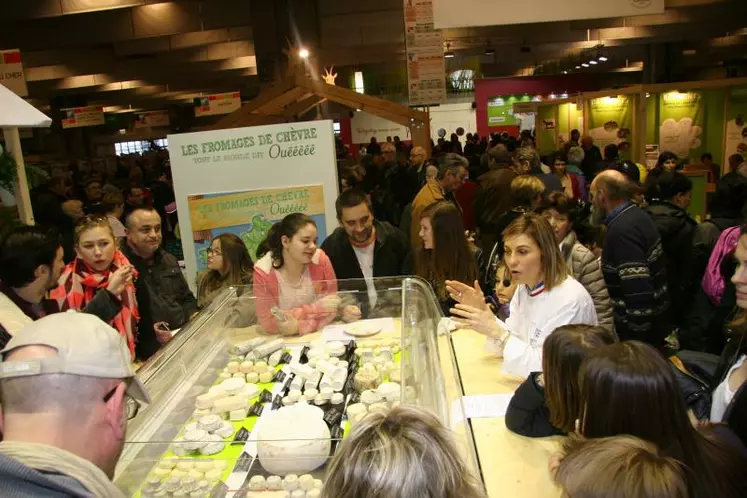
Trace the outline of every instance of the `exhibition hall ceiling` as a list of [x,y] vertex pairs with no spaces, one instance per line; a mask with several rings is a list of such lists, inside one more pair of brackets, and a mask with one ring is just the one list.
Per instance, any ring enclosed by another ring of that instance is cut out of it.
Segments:
[[[261,81],[269,82],[282,66],[286,38],[295,39],[309,47],[317,68],[333,65],[340,69],[357,67],[365,70],[404,67],[403,0],[48,0],[3,1],[0,11],[0,49],[21,49],[30,98],[43,107],[55,98],[79,99],[81,104],[147,108],[188,100],[202,94],[240,90],[244,96],[255,95]],[[572,70],[580,55],[594,52],[600,44],[610,61],[588,71],[636,70],[645,59],[661,64],[674,62],[691,77],[718,76],[730,66],[747,67],[747,0],[666,0],[663,14],[495,26],[443,29],[444,41],[455,56],[447,60],[449,71],[474,66],[477,60],[486,76],[506,76],[557,72],[568,65]],[[522,2],[495,1],[496,9],[522,9]]]

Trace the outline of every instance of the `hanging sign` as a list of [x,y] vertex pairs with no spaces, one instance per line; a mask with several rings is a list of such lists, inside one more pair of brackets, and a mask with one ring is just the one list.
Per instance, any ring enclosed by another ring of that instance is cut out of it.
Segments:
[[18,95],[24,97],[28,96],[28,91],[21,58],[21,52],[17,49],[9,50],[0,51],[0,83]]
[[241,107],[241,103],[240,92],[227,92],[229,93],[215,94],[194,98],[195,112],[195,117],[228,114],[237,110]]
[[63,113],[62,125],[62,129],[81,127],[104,125],[105,121],[103,107],[99,106],[88,106],[83,107],[60,109]]
[[428,105],[446,103],[446,71],[442,32],[433,28],[433,9],[432,0],[404,0],[404,6],[409,99],[410,105]]
[[158,110],[156,111],[151,111],[136,113],[133,127],[136,129],[158,127],[166,127],[170,125],[169,110]]

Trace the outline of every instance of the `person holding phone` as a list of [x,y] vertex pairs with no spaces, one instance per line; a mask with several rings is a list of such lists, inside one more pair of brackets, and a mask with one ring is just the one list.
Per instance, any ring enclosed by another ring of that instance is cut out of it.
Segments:
[[59,279],[57,288],[51,291],[50,297],[57,301],[61,312],[69,309],[82,310],[101,292],[108,292],[121,302],[121,309],[109,322],[126,340],[130,353],[134,356],[137,331],[137,323],[140,317],[133,282],[138,274],[126,256],[118,249],[113,231],[105,215],[87,215],[77,222],[74,232],[77,257],[63,269]]

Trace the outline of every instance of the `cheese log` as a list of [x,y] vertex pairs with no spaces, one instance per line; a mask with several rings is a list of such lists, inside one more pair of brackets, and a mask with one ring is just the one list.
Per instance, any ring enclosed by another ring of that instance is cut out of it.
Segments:
[[271,354],[268,360],[269,365],[273,367],[277,366],[280,362],[283,352],[282,350],[278,350]]
[[211,408],[214,402],[224,396],[226,395],[222,392],[208,392],[203,394],[196,397],[196,408],[201,409],[207,409]]
[[314,368],[304,364],[296,363],[292,363],[289,367],[291,372],[295,374],[297,378],[301,378],[304,380],[308,380],[313,378],[317,373]]
[[214,413],[221,413],[230,412],[236,410],[241,409],[245,407],[247,403],[247,399],[242,396],[229,396],[219,400],[214,403],[213,408]]
[[253,353],[254,359],[260,359],[265,358],[269,356],[276,351],[282,349],[285,344],[283,339],[276,339],[272,341],[264,344],[254,349],[250,355]]

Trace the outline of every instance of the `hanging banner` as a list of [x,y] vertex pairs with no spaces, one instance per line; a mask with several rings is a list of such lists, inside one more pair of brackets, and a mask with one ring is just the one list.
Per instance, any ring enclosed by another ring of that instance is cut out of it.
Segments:
[[738,153],[747,159],[747,87],[732,88],[728,96],[729,99],[726,131],[724,161],[726,162],[730,156]]
[[0,50],[0,83],[12,91],[17,95],[23,97],[28,97],[28,91],[22,63],[20,50],[15,49],[13,50]]
[[305,212],[317,218],[320,244],[337,226],[335,206],[338,190],[333,124],[330,120],[316,121],[177,134],[168,134],[168,140],[175,195],[188,281],[192,286],[198,270],[204,263],[200,253],[216,235],[229,231],[243,238],[253,253],[271,224],[293,212]]
[[624,0],[610,1],[588,0],[525,0],[518,4],[504,0],[433,0],[433,14],[435,26],[440,29],[481,26],[506,25],[547,22],[634,16],[652,14],[663,14],[665,10],[665,0]]
[[133,127],[136,129],[158,127],[168,127],[170,124],[169,110],[158,110],[156,111],[151,111],[135,113],[134,122]]
[[256,254],[259,244],[265,239],[270,228],[273,224],[289,214],[299,212],[309,215],[317,222],[319,241],[326,237],[326,224],[323,187],[319,185],[309,186],[254,190],[238,192],[190,196],[188,200],[190,220],[197,259],[197,271],[205,270],[207,263],[207,251],[213,238],[225,233],[231,233],[240,237],[245,244],[253,261],[257,261]]
[[195,117],[228,114],[237,110],[241,107],[241,103],[240,92],[227,92],[229,93],[216,94],[194,98],[195,113]]
[[446,103],[446,69],[444,56],[443,37],[441,31],[433,29],[433,11],[432,0],[404,0],[404,7],[408,80],[409,101],[410,105],[428,105]]
[[701,108],[701,93],[693,92],[684,93],[675,91],[666,93],[660,95],[660,134],[659,143],[661,152],[669,151],[675,154],[681,159],[699,154],[702,145],[703,121],[704,117]]
[[62,120],[62,128],[65,129],[70,128],[83,127],[103,125],[105,122],[103,107],[99,106],[88,106],[86,107],[82,107],[61,109],[64,116]]
[[357,144],[366,144],[370,142],[371,137],[375,137],[379,143],[384,143],[388,137],[399,136],[401,140],[410,140],[410,132],[409,128],[362,111],[356,112],[351,120],[352,138],[352,143]]
[[633,121],[632,100],[627,96],[595,98],[590,101],[589,134],[600,148],[610,144],[619,144],[623,142],[632,143],[632,131]]

